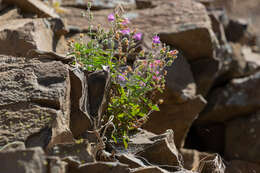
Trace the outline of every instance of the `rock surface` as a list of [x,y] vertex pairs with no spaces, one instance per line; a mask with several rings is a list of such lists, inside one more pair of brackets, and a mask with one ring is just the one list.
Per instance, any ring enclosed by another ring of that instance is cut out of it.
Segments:
[[9,143],[16,140],[25,141],[27,146],[40,146],[45,147],[49,144],[51,144],[65,140],[71,140],[71,133],[69,128],[70,110],[69,103],[70,105],[70,85],[68,76],[69,74],[67,67],[60,62],[56,61],[51,61],[43,62],[38,59],[30,59],[15,57],[1,56],[0,61],[1,61],[0,74],[2,81],[0,82],[1,94],[0,104],[1,108],[0,111],[2,116],[0,117],[1,125],[1,136],[6,136]]

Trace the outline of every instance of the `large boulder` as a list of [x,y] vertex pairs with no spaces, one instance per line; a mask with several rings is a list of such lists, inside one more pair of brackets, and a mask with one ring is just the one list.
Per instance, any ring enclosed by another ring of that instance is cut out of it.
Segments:
[[233,79],[230,83],[223,87],[220,87],[216,89],[209,95],[208,104],[204,111],[201,114],[198,121],[201,124],[216,122],[223,122],[239,116],[248,114],[254,112],[259,109],[260,105],[259,98],[260,93],[258,90],[260,83],[260,71],[254,74],[243,78]]
[[56,143],[73,140],[69,127],[70,117],[70,91],[69,72],[66,66],[58,61],[42,61],[39,59],[29,59],[18,57],[2,56],[0,58],[0,75],[1,77],[0,88],[2,88],[0,92],[0,111],[2,116],[0,118],[0,135],[6,138],[6,142],[18,141],[25,141],[27,146],[40,146],[45,147]]
[[4,3],[15,5],[22,9],[25,12],[29,13],[36,14],[40,17],[50,17],[55,18],[59,17],[55,12],[55,10],[44,3],[42,1],[38,0],[3,0]]
[[[175,136],[175,140],[177,147],[181,147],[184,145],[185,139],[190,128],[193,122],[198,116],[198,115],[203,109],[206,104],[206,102],[204,98],[200,96],[197,96],[184,103],[179,104],[171,103],[175,101],[170,98],[165,99],[165,103],[163,103],[160,107],[160,111],[158,112],[153,112],[149,117],[149,121],[147,121],[145,125],[144,123],[144,128],[150,131],[158,134],[163,132],[168,129],[173,129]],[[157,125],[160,124],[160,126]]]
[[256,112],[256,114],[245,117],[238,118],[232,121],[227,124],[225,141],[225,155],[228,159],[233,160],[238,160],[236,159],[254,162],[260,162],[260,141],[258,135],[259,137],[260,130],[259,126],[260,120],[260,114]]
[[1,170],[1,172],[12,173],[47,173],[48,167],[48,163],[44,154],[44,151],[40,148],[36,147],[38,148],[23,149],[4,151],[6,152],[0,152]]
[[227,164],[226,173],[239,173],[237,172],[246,173],[256,173],[260,171],[260,165],[255,163],[243,161],[241,160],[233,160]]
[[66,33],[65,25],[62,20],[58,19],[16,19],[12,20],[0,21],[0,54],[10,55],[15,56],[26,56],[30,49],[37,49],[43,51],[56,51],[56,50],[61,52],[62,50],[56,48],[58,44],[61,44],[60,39],[62,34]]
[[224,173],[225,171],[225,165],[221,157],[217,154],[213,154],[201,152],[197,151],[198,150],[181,149],[180,151],[183,157],[184,164],[184,168],[188,169],[189,170],[193,170],[198,172],[209,173],[216,173],[214,172],[220,173]]

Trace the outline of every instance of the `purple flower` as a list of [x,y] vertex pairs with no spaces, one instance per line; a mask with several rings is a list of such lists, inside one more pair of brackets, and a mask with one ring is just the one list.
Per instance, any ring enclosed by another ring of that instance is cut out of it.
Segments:
[[126,80],[124,76],[120,75],[118,75],[119,80],[124,81]]
[[141,81],[140,84],[140,86],[146,86],[146,84],[145,83]]
[[134,34],[133,38],[136,40],[140,41],[142,38],[142,33],[137,33],[135,34]]
[[158,44],[160,43],[160,37],[158,36],[154,36],[153,39],[153,43]]
[[130,34],[130,30],[129,29],[125,29],[120,31],[123,35],[129,35]]
[[114,22],[115,18],[113,14],[112,13],[108,15],[108,21],[112,22],[113,20]]
[[124,25],[126,25],[130,23],[129,19],[127,18],[125,18],[121,24]]

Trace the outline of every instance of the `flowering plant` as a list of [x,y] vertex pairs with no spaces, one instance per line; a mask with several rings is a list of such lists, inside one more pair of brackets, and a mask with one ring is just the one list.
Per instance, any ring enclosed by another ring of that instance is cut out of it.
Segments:
[[[89,27],[89,35],[92,39],[85,45],[83,43],[71,43],[72,53],[76,58],[74,63],[89,71],[103,70],[104,66],[109,68],[111,75],[112,86],[110,92],[110,98],[107,111],[106,116],[111,117],[113,116],[113,123],[116,129],[112,136],[116,142],[119,139],[123,141],[126,148],[127,146],[128,136],[130,131],[139,128],[147,119],[148,115],[155,111],[159,111],[158,103],[159,104],[163,103],[163,99],[156,99],[157,92],[163,92],[165,85],[165,80],[164,76],[168,73],[164,70],[166,66],[170,66],[178,53],[176,50],[170,50],[169,46],[161,45],[160,38],[156,34],[153,38],[152,45],[153,50],[150,52],[141,51],[137,49],[137,45],[143,40],[143,34],[134,30],[129,27],[130,22],[128,18],[123,18],[119,11],[114,14],[109,14],[107,18],[111,25],[110,29],[106,31],[99,25],[94,33],[90,22]],[[89,21],[91,21],[93,17],[88,7]],[[129,60],[130,57],[134,57],[135,62],[131,63]]]

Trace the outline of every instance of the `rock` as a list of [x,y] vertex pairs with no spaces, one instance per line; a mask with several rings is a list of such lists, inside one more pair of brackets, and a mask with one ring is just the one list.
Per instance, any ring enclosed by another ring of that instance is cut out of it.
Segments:
[[239,173],[237,172],[246,173],[256,173],[260,171],[260,165],[255,163],[252,163],[240,160],[232,160],[231,162],[227,164],[226,173]]
[[48,168],[49,172],[47,173],[68,173],[66,172],[67,170],[67,163],[63,161],[61,161],[59,157],[54,157],[51,156],[47,157],[48,164]]
[[201,124],[211,123],[218,122],[223,122],[239,116],[248,114],[254,112],[260,108],[258,96],[260,94],[258,91],[258,87],[260,84],[260,72],[259,72],[247,77],[237,79],[233,79],[230,83],[223,87],[220,87],[216,89],[209,95],[208,104],[204,111],[201,114],[197,122]]
[[224,173],[225,169],[225,166],[223,162],[221,157],[217,154],[212,154],[196,151],[198,150],[181,149],[180,151],[183,157],[184,163],[184,168],[189,170],[198,171],[196,172],[211,173],[217,172],[220,173]]
[[[112,9],[116,8],[119,4],[123,5],[125,9],[130,9],[136,7],[135,0],[96,0],[92,2],[91,6],[91,10],[97,10]],[[88,1],[84,0],[78,0],[80,1],[72,2],[66,2],[66,0],[63,4],[62,2],[62,6],[66,7],[70,7],[86,9],[88,8]]]
[[[228,159],[232,160],[236,160],[236,159],[254,162],[258,162],[259,164],[260,158],[259,148],[260,144],[259,136],[260,130],[259,126],[260,120],[260,116],[259,111],[258,113],[251,115],[247,117],[243,117],[235,119],[227,124],[225,141],[225,155]],[[255,96],[250,96],[253,97],[257,97]]]
[[52,8],[46,5],[46,4],[39,0],[3,0],[4,3],[15,5],[22,9],[22,11],[29,13],[37,14],[40,17],[48,17],[57,18],[59,17]]
[[25,144],[23,142],[15,141],[17,142],[12,142],[6,145],[1,148],[0,147],[0,152],[2,152],[12,150],[18,150],[16,149],[20,150],[21,148],[21,150],[25,149]]
[[48,155],[55,156],[57,156],[63,159],[69,156],[72,157],[73,157],[74,160],[78,161],[82,164],[92,162],[96,161],[95,160],[95,156],[93,152],[93,147],[86,141],[79,141],[81,142],[62,144],[58,144],[54,146],[48,150]]
[[71,92],[71,117],[70,128],[74,136],[76,137],[80,135],[87,130],[91,129],[93,124],[89,114],[88,113],[88,87],[87,83],[86,74],[78,69],[74,68],[76,69],[70,69]]
[[56,39],[55,36],[56,36],[54,32],[60,31],[51,28],[56,26],[52,24],[51,20],[43,19],[15,19],[17,20],[0,21],[0,53],[2,54],[16,56],[26,56],[28,51],[31,49],[37,49],[43,51],[51,51],[55,49],[58,41],[58,36]]
[[124,164],[122,164],[118,162],[98,162],[94,163],[87,163],[82,165],[78,167],[76,172],[74,173],[84,173],[88,172],[95,173],[130,173],[128,166]]
[[180,149],[180,152],[183,158],[184,166],[185,169],[192,170],[197,170],[200,166],[201,162],[199,161],[203,159],[208,155],[208,153],[200,152],[196,150],[186,149]]
[[225,153],[224,152],[225,140],[225,125],[222,123],[218,123],[203,125],[197,125],[195,121],[189,133],[185,143],[185,147],[188,148],[192,148],[196,149],[200,151],[215,152],[221,154]]
[[12,172],[19,173],[47,173],[47,167],[48,163],[45,157],[44,153],[42,149],[37,147],[37,148],[22,149],[16,150],[11,150],[3,152],[0,152],[1,171],[3,172],[10,173],[14,173]]
[[181,162],[180,164],[178,149],[177,151],[174,141],[173,135],[173,131],[172,130],[168,130],[166,133],[166,137],[162,139],[156,140],[151,146],[144,148],[144,150],[137,153],[136,155],[145,158],[149,163],[157,165],[165,165],[174,166],[178,167],[181,166]]
[[202,95],[202,96],[206,97],[208,93],[213,86],[216,79],[217,79],[220,68],[220,66],[219,68],[220,63],[218,60],[214,59],[200,59],[202,60],[197,60],[192,62],[191,65],[191,69],[195,80],[197,85],[197,93]]
[[73,140],[69,129],[70,109],[70,94],[69,72],[66,66],[57,61],[47,61],[36,59],[30,59],[15,57],[1,56],[0,58],[0,75],[2,80],[0,83],[0,88],[2,88],[0,92],[0,114],[2,115],[0,118],[0,128],[1,136],[7,137],[8,142],[19,141],[24,141],[27,147],[38,146],[46,147],[48,145],[52,145],[56,143]]
[[178,57],[171,66],[166,68],[167,72],[166,81],[166,90],[164,95],[170,95],[172,100],[174,100],[173,102],[177,103],[178,104],[183,103],[193,98],[196,94],[196,86],[190,66],[186,59],[183,55],[179,54]]
[[143,167],[145,166],[143,162],[135,157],[134,155],[130,154],[121,154],[116,157],[119,161],[121,163],[126,164],[130,167],[128,168],[136,168]]
[[[158,134],[163,132],[168,129],[173,129],[175,135],[175,139],[176,145],[179,148],[183,146],[184,144],[185,139],[190,128],[193,122],[197,117],[198,115],[203,109],[206,104],[206,102],[204,98],[199,95],[200,96],[196,96],[188,101],[184,103],[179,104],[171,103],[176,101],[172,100],[171,101],[171,97],[165,99],[165,102],[161,105],[160,106],[160,111],[158,112],[153,112],[149,117],[149,121],[147,121],[145,125],[144,123],[144,128],[154,133]],[[157,125],[160,124],[160,126]]]
[[108,73],[109,72],[104,70],[102,71],[95,72],[88,74],[87,80],[88,86],[89,107],[89,113],[92,118],[96,118],[97,117],[98,122],[97,127],[99,127],[101,122],[100,122],[102,117],[100,116],[103,116],[107,108],[108,95],[110,88],[110,74]]
[[132,170],[131,173],[168,173],[168,171],[162,169],[156,166],[148,166],[150,167],[145,167]]
[[230,18],[229,23],[225,29],[226,36],[228,41],[237,42],[239,42],[241,40],[245,33],[247,29],[248,25],[248,21],[247,21],[243,19],[231,19]]
[[137,9],[141,9],[152,8],[156,6],[154,3],[154,1],[148,0],[136,0],[136,7]]
[[1,16],[0,17],[0,21],[10,20],[13,19],[17,19],[22,17],[19,12],[19,10],[15,7],[10,7],[6,9],[4,9],[4,10],[0,12]]

